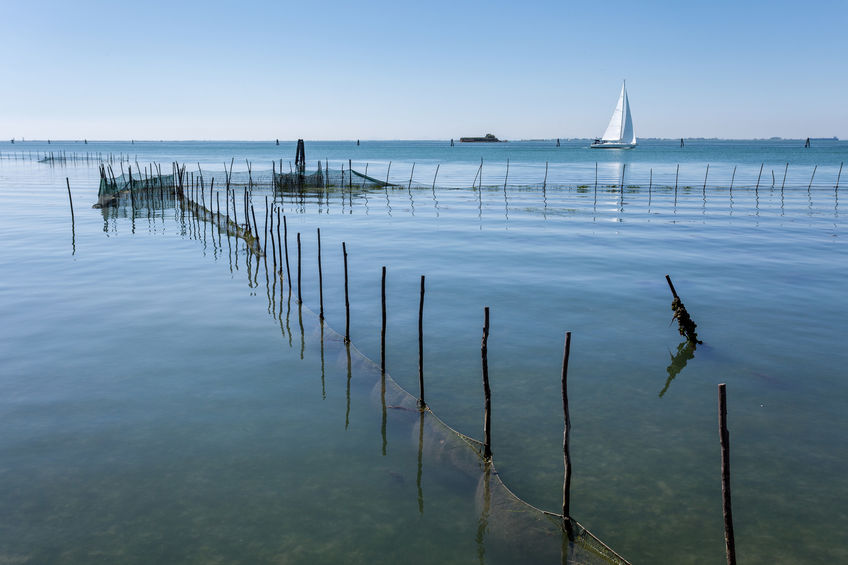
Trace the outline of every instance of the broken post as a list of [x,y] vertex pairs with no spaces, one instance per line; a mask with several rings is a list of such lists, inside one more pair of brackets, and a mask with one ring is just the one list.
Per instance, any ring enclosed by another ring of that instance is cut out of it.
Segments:
[[671,307],[674,312],[673,318],[678,320],[680,335],[685,336],[693,345],[702,343],[699,339],[695,330],[697,324],[692,320],[677,293],[669,275],[666,275],[667,282],[673,295],[673,299]]

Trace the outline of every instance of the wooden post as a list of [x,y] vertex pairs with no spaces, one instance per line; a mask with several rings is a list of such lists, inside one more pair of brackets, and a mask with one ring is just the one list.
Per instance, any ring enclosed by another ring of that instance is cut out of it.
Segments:
[[678,186],[679,170],[679,164],[678,162],[676,170],[675,185],[674,189],[676,194]]
[[390,161],[387,168],[386,185],[387,188],[389,185],[389,176],[391,165],[391,161]]
[[504,184],[504,190],[506,190],[507,186],[508,175],[509,169],[509,158],[507,158],[506,167],[505,179]]
[[345,241],[342,244],[343,251],[344,271],[345,307],[346,318],[345,325],[345,337],[344,339],[346,343],[350,343],[350,332],[349,298],[348,269],[347,253]]
[[839,171],[835,187],[834,187],[837,191],[838,189],[842,170],[844,162],[841,162],[840,165]]
[[254,227],[254,236],[257,240],[257,244],[258,244],[260,249],[262,248],[259,234],[258,229],[258,225],[256,221],[255,215],[254,208],[252,204],[250,204],[250,209]]
[[789,165],[788,161],[785,166],[785,170],[782,184],[781,189],[783,191],[787,174],[788,172],[788,163]]
[[72,225],[74,222],[74,214],[73,205],[70,186],[69,185],[69,181],[68,177],[66,177],[66,181],[69,198],[71,212],[72,220]]
[[[434,190],[435,188],[436,180],[439,170],[440,164],[437,164],[437,167],[435,172],[434,177],[432,188]],[[838,186],[838,182],[837,180],[837,184]],[[841,167],[840,170],[841,172]]]
[[548,161],[546,161],[546,165],[545,174],[543,182],[543,192],[546,188],[546,184],[548,173]]
[[421,275],[420,290],[419,317],[418,325],[419,335],[418,334],[419,356],[418,370],[419,376],[419,408],[423,410],[427,407],[426,405],[424,393],[423,366],[423,312],[425,289],[425,276]]
[[568,403],[567,386],[567,376],[570,351],[571,331],[566,332],[561,376],[563,408],[564,412],[564,428],[563,443],[564,465],[563,500],[562,512],[564,525],[566,527],[566,531],[570,531],[570,486],[572,469],[571,468],[569,438],[570,440],[570,419]]
[[283,215],[283,219],[284,237],[283,241],[284,247],[285,257],[286,271],[288,284],[290,293],[291,289],[291,279],[289,263],[289,257],[287,239],[287,226],[286,217],[287,216]]
[[808,186],[808,192],[811,188],[811,184],[812,185],[815,174],[817,169],[817,165],[815,165],[814,168],[814,170],[812,174],[810,182]]
[[298,293],[298,303],[302,303],[301,286],[301,245],[300,232],[297,232],[297,238],[296,236],[297,244],[297,271]]
[[706,167],[705,180],[704,178],[703,192],[705,192],[706,184],[707,184],[707,180],[709,169],[709,162]]
[[649,195],[652,189],[652,167],[649,172]]
[[484,458],[490,459],[492,455],[491,448],[491,393],[489,383],[487,353],[487,343],[489,332],[489,307],[484,307],[484,323],[482,340],[481,345],[482,373],[484,392]]
[[764,163],[761,163],[761,167],[759,172],[757,182],[755,188],[755,190],[758,190],[758,187],[760,182],[761,174],[763,169]]
[[667,282],[669,286],[674,298],[679,298],[679,297],[671,280],[669,275],[667,273],[666,278]]
[[323,281],[322,272],[321,249],[321,245],[320,228],[317,228],[318,260],[319,288],[319,318],[322,322],[324,320],[323,297]]
[[729,186],[730,191],[732,191],[733,185],[735,178],[735,173],[737,168],[735,165],[734,167],[731,180],[730,187]]
[[721,382],[718,386],[719,406],[719,424],[721,456],[722,493],[726,551],[727,565],[736,565],[735,544],[732,519],[731,498],[730,473],[729,444],[729,432],[727,428],[726,389],[726,384]]
[[386,311],[386,268],[384,265],[382,268],[381,293],[382,312],[381,335],[381,372],[385,375],[386,367],[385,357],[386,329],[386,324],[387,320]]

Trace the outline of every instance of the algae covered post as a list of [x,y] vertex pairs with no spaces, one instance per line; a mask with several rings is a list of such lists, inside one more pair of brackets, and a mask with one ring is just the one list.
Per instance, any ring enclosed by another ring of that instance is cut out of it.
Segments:
[[718,384],[719,417],[719,428],[721,452],[722,493],[726,554],[728,565],[736,565],[735,544],[732,516],[731,499],[730,476],[729,433],[727,426],[726,387],[726,383]]
[[489,307],[484,307],[484,325],[481,346],[482,375],[484,391],[484,457],[490,459],[492,455],[491,446],[491,394],[489,382],[487,352],[487,344],[489,333]]

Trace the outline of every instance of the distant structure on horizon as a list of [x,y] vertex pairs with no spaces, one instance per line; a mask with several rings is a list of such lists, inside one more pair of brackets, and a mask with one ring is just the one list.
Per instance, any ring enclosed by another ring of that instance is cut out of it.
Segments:
[[465,143],[474,142],[502,142],[497,137],[490,133],[488,133],[483,137],[461,137],[459,141]]

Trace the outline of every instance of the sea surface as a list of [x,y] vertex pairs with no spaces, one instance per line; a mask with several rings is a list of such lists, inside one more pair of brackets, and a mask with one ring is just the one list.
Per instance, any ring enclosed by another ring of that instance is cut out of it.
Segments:
[[[704,563],[724,560],[717,385],[727,383],[734,527],[738,560],[747,563],[835,563],[848,561],[848,487],[845,466],[848,456],[848,350],[845,346],[848,262],[842,199],[848,142],[814,139],[810,148],[798,140],[644,140],[635,150],[590,150],[585,139],[450,145],[450,141],[306,141],[307,170],[323,161],[334,176],[351,167],[394,186],[280,194],[260,183],[250,197],[262,233],[268,208],[286,216],[292,287],[266,240],[264,259],[166,197],[96,210],[101,160],[114,171],[149,172],[154,162],[168,175],[175,161],[204,176],[204,202],[215,191],[224,200],[225,168],[260,179],[294,161],[295,142],[17,141],[0,147],[0,563],[487,563],[560,562],[560,539],[537,542],[525,521],[495,509],[484,470],[450,432],[424,420],[405,402],[387,400],[380,380],[381,270],[386,267],[387,318],[386,367],[393,383],[419,395],[418,329],[421,276],[425,276],[422,365],[427,406],[447,427],[483,440],[482,332],[484,307],[490,307],[488,369],[491,382],[493,471],[515,496],[544,511],[561,512],[563,479],[561,373],[565,331],[573,332],[569,365],[571,516],[631,563]],[[687,347],[673,319],[667,273],[694,320],[702,345]],[[345,346],[344,242],[347,253],[351,348]],[[301,286],[297,286],[296,234],[302,246]],[[320,227],[323,289],[319,289],[317,231]]]

